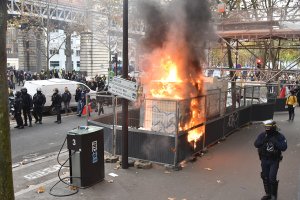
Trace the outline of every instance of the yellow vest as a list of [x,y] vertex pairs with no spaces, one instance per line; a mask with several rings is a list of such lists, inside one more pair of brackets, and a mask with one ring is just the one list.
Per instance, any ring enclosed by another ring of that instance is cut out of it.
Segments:
[[288,96],[286,101],[286,105],[293,105],[297,104],[297,97],[295,96],[290,95],[292,96]]

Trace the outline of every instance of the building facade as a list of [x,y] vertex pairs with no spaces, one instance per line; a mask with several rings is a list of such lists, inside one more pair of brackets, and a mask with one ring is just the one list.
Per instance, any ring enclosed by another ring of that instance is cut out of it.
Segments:
[[[50,41],[49,52],[50,57],[49,64],[49,68],[52,69],[59,69],[66,70],[66,55],[67,51],[66,46],[66,36],[63,30],[57,30],[55,31],[50,33],[51,43]],[[72,51],[71,51],[72,69],[76,71],[80,71],[80,35],[74,32],[71,36],[71,47]]]

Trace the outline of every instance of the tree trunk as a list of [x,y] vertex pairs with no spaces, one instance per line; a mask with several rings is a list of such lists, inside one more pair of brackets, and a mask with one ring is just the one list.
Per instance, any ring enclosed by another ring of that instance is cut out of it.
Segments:
[[66,72],[70,71],[70,73],[73,69],[72,56],[71,39],[71,35],[70,33],[66,33],[66,40],[65,47],[66,63]]
[[[234,71],[230,71],[231,87],[232,103],[232,109],[234,110],[236,107],[236,84],[234,74],[235,74]],[[232,47],[230,45],[231,40],[230,39],[226,39],[227,42],[226,47],[227,45],[227,50],[228,64],[230,69],[233,69],[234,67],[232,57],[232,50],[231,52]]]
[[6,72],[7,68],[6,40],[7,22],[7,0],[2,0],[0,3],[0,68],[0,93],[3,95],[0,95],[0,108],[1,112],[0,117],[0,195],[1,199],[6,200],[14,200],[14,194],[12,172],[11,149],[10,135],[10,131],[8,107],[8,91],[7,76]]

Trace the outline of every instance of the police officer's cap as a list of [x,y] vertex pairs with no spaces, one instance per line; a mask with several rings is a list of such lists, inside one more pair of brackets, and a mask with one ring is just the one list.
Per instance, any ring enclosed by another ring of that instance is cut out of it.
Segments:
[[267,120],[263,122],[264,125],[266,130],[270,130],[276,128],[276,122],[273,120]]
[[27,88],[26,87],[22,87],[21,90],[22,91],[27,91]]
[[21,95],[21,92],[19,91],[18,91],[14,94],[18,97],[22,96]]

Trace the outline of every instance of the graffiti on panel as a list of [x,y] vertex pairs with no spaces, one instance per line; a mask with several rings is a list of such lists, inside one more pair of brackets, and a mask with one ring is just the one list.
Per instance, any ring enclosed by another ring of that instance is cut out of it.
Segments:
[[176,113],[174,109],[174,112],[166,111],[162,109],[158,108],[160,107],[156,105],[155,104],[152,108],[153,115],[152,128],[153,131],[164,133],[170,133],[168,134],[175,133],[176,127]]
[[235,113],[230,114],[228,118],[228,120],[227,127],[236,128],[238,128],[239,117],[239,113],[237,112],[233,112]]

